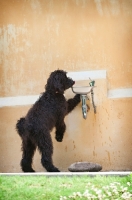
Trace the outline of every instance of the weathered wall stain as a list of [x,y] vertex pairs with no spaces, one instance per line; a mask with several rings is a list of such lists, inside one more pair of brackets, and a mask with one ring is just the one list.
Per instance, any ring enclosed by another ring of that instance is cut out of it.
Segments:
[[[131,78],[129,71],[132,62],[119,59],[127,56],[131,49],[129,42],[131,39],[131,34],[128,32],[131,27],[130,23],[125,23],[125,17],[123,22],[119,16],[123,13],[118,13],[117,19],[114,20],[113,16],[106,18],[103,22],[103,26],[100,26],[100,21],[101,19],[95,11],[94,17],[91,12],[89,14],[89,6],[94,6],[92,10],[96,9],[96,4],[100,3],[104,9],[105,8],[103,1],[95,1],[95,3],[91,3],[86,1],[77,1],[76,6],[68,1],[67,2],[56,5],[54,1],[44,2],[44,4],[40,1],[27,1],[27,2],[16,4],[18,8],[22,6],[22,14],[18,14],[18,19],[11,18],[13,23],[5,25],[1,29],[1,44],[2,52],[1,61],[5,75],[2,79],[4,83],[6,74],[12,73],[12,80],[14,84],[20,81],[20,89],[16,95],[16,88],[10,88],[11,83],[10,79],[7,83],[2,84],[4,85],[1,91],[7,96],[18,95],[24,93],[26,88],[23,88],[23,80],[30,86],[27,90],[27,94],[35,92],[38,87],[42,87],[39,83],[35,81],[36,77],[42,79],[42,74],[37,70],[33,73],[32,68],[39,66],[41,71],[46,77],[49,73],[51,66],[54,68],[59,67],[68,69],[66,70],[105,69],[107,65],[109,69],[109,89],[120,86],[123,87],[125,81],[129,86]],[[128,2],[120,4],[113,1],[105,1],[110,9],[112,4],[116,11],[120,6],[126,9]],[[117,81],[113,79],[111,80],[112,75],[115,71],[116,68],[120,73],[119,80]],[[6,9],[12,13],[14,13],[14,4],[11,0]],[[28,75],[31,76],[31,82],[24,77],[23,70],[24,66],[26,66]],[[126,71],[122,70],[120,63],[125,63]],[[71,5],[74,6],[74,11],[71,13]],[[14,77],[14,70],[19,75]],[[124,11],[123,16],[128,14]],[[128,50],[125,54],[124,48]],[[128,76],[127,80],[123,77]],[[76,18],[74,17],[78,11]],[[119,33],[121,37],[117,37]],[[128,46],[126,48],[123,44]]]
[[117,16],[121,14],[131,15],[132,14],[131,5],[132,7],[132,2],[130,1],[122,1],[122,2],[119,0],[109,0],[105,1],[101,0],[94,0],[95,4],[96,4],[96,8],[98,12],[101,16],[105,15],[106,16]]

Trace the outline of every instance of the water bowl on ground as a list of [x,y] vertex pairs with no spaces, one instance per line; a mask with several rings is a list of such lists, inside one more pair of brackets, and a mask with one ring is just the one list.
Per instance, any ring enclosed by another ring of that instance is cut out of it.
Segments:
[[68,167],[68,170],[71,172],[97,172],[102,170],[102,166],[101,165],[97,163],[87,162],[77,162],[72,164]]

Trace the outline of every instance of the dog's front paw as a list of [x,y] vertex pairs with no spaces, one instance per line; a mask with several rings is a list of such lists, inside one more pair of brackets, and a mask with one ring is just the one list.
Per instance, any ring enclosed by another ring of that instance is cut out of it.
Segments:
[[58,142],[62,142],[63,138],[59,136],[56,136],[55,138]]
[[76,94],[74,97],[74,100],[75,98],[78,103],[81,101],[80,94]]

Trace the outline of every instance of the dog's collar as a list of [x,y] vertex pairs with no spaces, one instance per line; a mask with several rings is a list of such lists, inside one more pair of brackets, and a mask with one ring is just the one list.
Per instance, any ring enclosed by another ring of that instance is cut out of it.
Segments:
[[65,94],[63,93],[59,93],[58,91],[54,92],[57,94],[61,94],[65,96]]

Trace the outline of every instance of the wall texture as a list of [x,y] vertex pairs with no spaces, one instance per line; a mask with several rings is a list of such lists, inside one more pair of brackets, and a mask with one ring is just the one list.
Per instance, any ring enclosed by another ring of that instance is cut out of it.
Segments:
[[[54,138],[54,130],[52,133],[54,148],[53,161],[61,171],[67,171],[68,166],[75,161],[82,161],[97,162],[102,165],[104,171],[111,170],[132,170],[132,119],[131,115],[132,111],[132,14],[132,0],[65,0],[0,0],[0,172],[21,172],[19,164],[21,157],[21,141],[19,137],[16,133],[15,126],[17,120],[26,114],[31,105],[40,93],[44,91],[44,86],[51,71],[58,69],[63,69],[71,73],[76,80],[78,84],[87,84],[86,78],[78,78],[76,72],[80,72],[80,75],[84,70],[88,76],[90,72],[95,73],[96,84],[95,95],[95,101],[97,108],[97,114],[94,115],[92,105],[86,121],[82,118],[81,107],[81,103],[65,120],[67,127],[63,143],[57,143]],[[36,171],[44,171],[40,162],[40,155],[36,152],[33,165]],[[65,93],[67,98],[74,95],[70,90]],[[105,77],[98,76],[103,70],[107,71]]]

